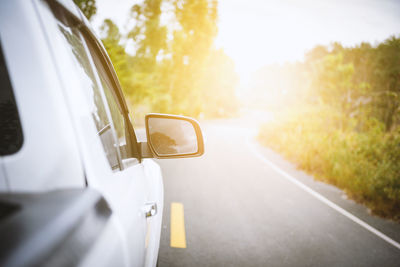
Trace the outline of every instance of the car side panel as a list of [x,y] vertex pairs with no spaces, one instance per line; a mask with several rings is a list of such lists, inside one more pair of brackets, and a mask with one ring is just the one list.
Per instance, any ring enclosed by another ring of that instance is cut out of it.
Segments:
[[148,194],[147,199],[148,202],[155,202],[157,205],[157,209],[158,211],[156,215],[148,218],[147,221],[146,246],[146,253],[145,266],[156,266],[157,262],[159,247],[162,226],[162,222],[164,201],[164,194],[163,181],[160,166],[153,160],[149,159],[145,159],[142,163],[144,172],[146,176],[146,186]]
[[[46,191],[55,189],[75,187],[83,187],[85,183],[82,164],[71,120],[54,66],[51,56],[47,48],[46,41],[41,28],[40,22],[34,8],[32,1],[16,0],[4,0],[0,12],[0,35],[5,57],[13,88],[22,126],[24,142],[21,150],[15,154],[3,157],[3,170],[11,191]],[[0,187],[1,191],[8,190]]]
[[[121,250],[124,254],[123,264],[130,266],[143,266],[145,257],[145,246],[146,220],[143,208],[146,202],[146,177],[143,170],[143,166],[135,159],[131,159],[132,163],[123,170],[113,172],[108,163],[94,124],[86,99],[85,90],[79,81],[78,76],[74,71],[75,66],[68,54],[72,51],[67,51],[64,43],[61,39],[54,23],[49,21],[49,23],[44,23],[44,29],[50,35],[49,42],[52,52],[57,58],[57,68],[64,88],[70,111],[74,119],[76,132],[85,170],[87,181],[89,186],[101,192],[110,205],[113,211],[112,219],[119,228],[122,243]],[[113,259],[106,257],[105,262],[101,261],[102,255],[101,251],[108,251],[111,244],[106,233],[88,255],[82,266],[100,266]],[[52,15],[49,9],[40,8],[40,15],[44,21],[51,20]],[[43,3],[37,2],[37,6]]]
[[94,266],[98,267],[119,266],[129,266],[129,260],[127,257],[128,253],[125,246],[123,246],[125,238],[124,233],[118,221],[113,217],[102,234],[89,252],[83,260],[78,266],[81,267]]

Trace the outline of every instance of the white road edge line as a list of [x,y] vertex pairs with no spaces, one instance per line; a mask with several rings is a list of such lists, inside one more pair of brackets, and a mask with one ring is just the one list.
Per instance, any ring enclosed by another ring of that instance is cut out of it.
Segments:
[[329,200],[323,196],[302,183],[292,176],[287,173],[281,169],[276,165],[264,157],[254,146],[251,142],[249,137],[245,139],[248,147],[254,154],[258,158],[262,161],[267,164],[273,169],[280,174],[289,181],[296,185],[322,202],[351,220],[372,233],[379,237],[385,241],[400,250],[400,244],[360,219],[339,206]]

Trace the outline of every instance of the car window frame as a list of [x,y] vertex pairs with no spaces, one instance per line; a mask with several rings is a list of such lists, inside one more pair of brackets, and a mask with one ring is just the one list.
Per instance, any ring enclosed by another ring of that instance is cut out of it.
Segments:
[[[125,132],[125,137],[126,141],[125,148],[121,147],[121,160],[132,158],[136,158],[140,160],[139,147],[137,140],[136,135],[131,122],[129,114],[129,110],[124,97],[119,81],[114,68],[112,64],[104,47],[86,26],[83,26],[80,30],[83,37],[87,43],[87,45],[92,57],[98,56],[97,57],[101,66],[102,70],[99,70],[95,63],[96,59],[93,57],[93,63],[95,67],[96,72],[99,77],[104,73],[106,82],[110,87],[111,92],[119,108],[124,120]],[[92,52],[96,54],[94,56]]]
[[[126,145],[123,150],[116,148],[117,154],[118,165],[115,169],[114,166],[109,165],[113,171],[122,170],[126,167],[136,163],[134,162],[140,163],[141,161],[139,146],[134,129],[131,122],[127,105],[123,96],[122,90],[114,69],[106,51],[95,35],[82,19],[78,17],[62,5],[56,1],[44,0],[47,4],[53,14],[57,20],[69,27],[72,27],[76,29],[83,44],[86,55],[88,58],[91,70],[95,77],[95,82],[99,87],[106,110],[108,119],[111,125],[107,126],[112,130],[116,138],[117,136],[113,121],[109,105],[101,82],[101,78],[94,61],[93,56],[89,48],[88,41],[94,47],[99,58],[107,75],[107,79],[111,82],[111,90],[117,104],[121,108],[125,126]],[[128,165],[124,163],[124,159],[137,159],[137,161],[130,160]]]
[[125,130],[126,145],[121,151],[121,160],[132,158],[140,160],[139,145],[136,136],[135,132],[130,119],[128,106],[127,106],[124,95],[114,68],[110,59],[103,45],[99,42],[97,38],[86,25],[82,24],[80,31],[85,42],[92,57],[93,63],[97,74],[101,80],[102,71],[97,68],[92,50],[96,54],[105,73],[104,74],[106,75],[105,80],[110,82],[110,88],[115,100],[122,114],[124,120]]

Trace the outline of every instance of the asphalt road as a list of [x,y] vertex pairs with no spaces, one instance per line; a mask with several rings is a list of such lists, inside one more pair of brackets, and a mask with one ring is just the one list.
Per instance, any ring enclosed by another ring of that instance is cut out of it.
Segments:
[[[203,126],[206,140],[206,153],[202,158],[158,161],[164,173],[165,203],[162,233],[159,256],[159,266],[400,266],[400,224],[378,218],[369,214],[366,208],[347,199],[343,192],[332,186],[317,182],[272,151],[258,145],[254,139],[255,129],[238,126],[234,121],[209,123]],[[184,211],[184,224],[186,236],[186,248],[171,247],[170,207],[173,202],[183,203]]]

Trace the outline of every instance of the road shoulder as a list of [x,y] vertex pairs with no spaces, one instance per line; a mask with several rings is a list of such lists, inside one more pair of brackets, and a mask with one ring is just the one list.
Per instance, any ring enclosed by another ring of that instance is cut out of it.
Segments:
[[400,244],[400,224],[393,221],[381,218],[371,214],[369,210],[365,206],[354,201],[348,198],[345,192],[334,186],[320,181],[315,180],[312,176],[296,168],[296,166],[285,159],[279,154],[268,147],[264,147],[257,142],[254,137],[248,139],[248,146],[252,147],[258,153],[268,160],[303,184],[324,197],[335,204],[358,218],[389,237]]

